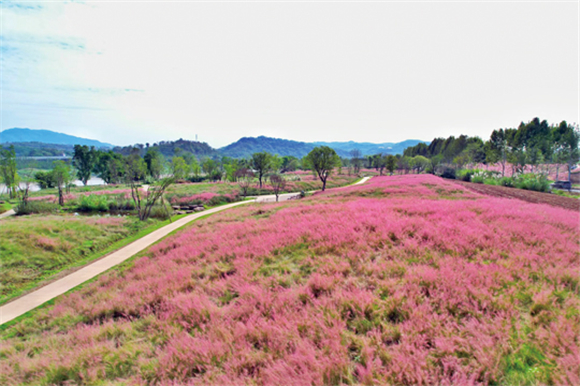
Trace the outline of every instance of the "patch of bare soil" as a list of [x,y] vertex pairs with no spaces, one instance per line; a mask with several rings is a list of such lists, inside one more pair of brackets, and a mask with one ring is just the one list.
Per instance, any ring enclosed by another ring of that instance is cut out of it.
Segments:
[[472,191],[482,194],[497,197],[523,200],[527,202],[545,204],[566,209],[580,212],[580,200],[572,198],[560,196],[555,194],[532,191],[501,186],[479,184],[455,180],[454,182],[467,188]]

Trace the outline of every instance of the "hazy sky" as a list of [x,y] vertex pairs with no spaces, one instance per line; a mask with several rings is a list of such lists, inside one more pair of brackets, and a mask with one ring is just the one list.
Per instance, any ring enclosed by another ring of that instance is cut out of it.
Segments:
[[244,136],[269,136],[305,141],[341,141],[396,142],[408,139],[430,140],[436,136],[467,134],[487,139],[494,128],[514,127],[537,116],[551,123],[562,121],[579,122],[579,2],[343,2],[219,3],[126,1],[46,2],[2,1],[1,66],[1,129],[20,127],[53,130],[121,145],[177,139],[199,139],[219,148]]

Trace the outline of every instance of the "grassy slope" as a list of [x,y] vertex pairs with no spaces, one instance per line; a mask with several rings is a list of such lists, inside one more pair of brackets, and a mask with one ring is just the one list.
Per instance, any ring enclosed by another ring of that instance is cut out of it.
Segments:
[[[100,226],[88,217],[73,217],[69,215],[55,216],[45,216],[35,215],[22,218],[15,218],[0,224],[0,230],[6,237],[0,241],[0,260],[3,270],[0,274],[0,304],[3,304],[26,291],[33,289],[45,280],[50,278],[64,270],[84,265],[133,241],[169,223],[152,220],[142,224],[130,217],[125,218],[122,225],[110,226],[104,225]],[[218,183],[198,183],[194,184],[173,185],[172,189],[173,193],[197,194],[210,191],[220,194],[228,194],[234,191],[238,184]],[[88,186],[72,188],[72,193],[120,189],[124,186]],[[328,187],[338,186],[356,181],[356,177],[338,176],[329,181]],[[319,187],[310,175],[303,181],[301,186],[304,190]],[[55,193],[55,189],[46,189],[36,195],[44,195]]]
[[101,217],[92,217],[65,215],[34,215],[23,217],[15,217],[0,221],[0,232],[3,236],[0,240],[0,261],[2,268],[0,272],[0,305],[26,291],[36,287],[39,283],[64,270],[87,263],[135,239],[158,228],[162,223],[154,219],[143,223],[133,218]]
[[[282,383],[337,384],[342,383],[455,384],[574,384],[578,379],[578,338],[579,314],[577,214],[556,208],[480,196],[428,175],[381,178],[368,185],[319,195],[303,201],[235,209],[196,223],[151,249],[149,253],[58,300],[55,307],[46,308],[4,330],[0,358],[0,380],[3,384],[81,382],[185,383],[194,378],[203,384]],[[75,348],[73,358],[62,347]]]

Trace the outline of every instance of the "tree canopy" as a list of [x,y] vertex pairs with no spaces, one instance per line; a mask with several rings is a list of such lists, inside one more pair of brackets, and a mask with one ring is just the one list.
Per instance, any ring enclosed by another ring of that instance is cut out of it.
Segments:
[[340,158],[334,150],[327,146],[321,146],[313,149],[305,158],[307,164],[319,177],[323,184],[322,191],[324,191],[326,186],[326,182],[335,167],[339,167],[341,164]]

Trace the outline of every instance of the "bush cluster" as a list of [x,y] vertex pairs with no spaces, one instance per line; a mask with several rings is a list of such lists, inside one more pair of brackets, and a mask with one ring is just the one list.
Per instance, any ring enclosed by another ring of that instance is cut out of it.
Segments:
[[463,170],[459,170],[456,174],[456,179],[476,183],[491,185],[495,185],[544,192],[550,191],[550,182],[545,176],[531,173],[510,177],[499,177],[499,173],[495,171],[473,170],[465,169]]
[[87,196],[81,196],[76,207],[73,209],[83,212],[96,212],[119,211],[125,211],[134,210],[135,206],[134,202],[123,195],[110,196],[102,195],[94,195],[92,194]]
[[15,211],[17,215],[20,215],[54,213],[58,211],[58,205],[55,203],[43,201],[28,201],[26,202],[22,202],[16,207]]

